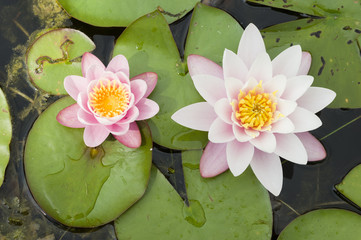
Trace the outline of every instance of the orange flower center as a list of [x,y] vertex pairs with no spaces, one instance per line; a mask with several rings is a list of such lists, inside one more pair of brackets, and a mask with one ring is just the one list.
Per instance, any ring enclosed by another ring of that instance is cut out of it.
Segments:
[[105,117],[109,118],[117,116],[121,114],[128,108],[130,100],[130,95],[127,88],[122,84],[114,80],[110,81],[111,80],[99,80],[97,84],[93,87],[89,94],[89,103],[93,110],[95,114],[101,117]]
[[238,108],[236,108],[235,116],[241,123],[243,127],[257,130],[261,130],[262,128],[267,127],[274,121],[274,113],[276,109],[276,102],[273,102],[269,93],[263,93],[262,80],[255,88],[251,90],[246,94],[240,90],[238,97]]

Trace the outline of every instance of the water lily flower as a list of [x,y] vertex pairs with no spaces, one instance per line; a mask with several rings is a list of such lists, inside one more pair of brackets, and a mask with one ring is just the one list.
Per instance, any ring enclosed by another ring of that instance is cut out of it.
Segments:
[[129,67],[127,59],[122,55],[115,56],[110,62],[107,67],[96,57],[90,53],[85,53],[82,58],[82,76],[71,75],[66,77],[64,81],[64,86],[69,95],[78,102],[60,111],[57,117],[58,122],[65,126],[73,128],[85,128],[83,137],[85,144],[89,147],[95,147],[101,144],[108,136],[111,133],[116,139],[127,147],[136,148],[141,145],[141,137],[139,129],[135,121],[145,120],[151,118],[159,111],[159,107],[157,103],[147,98],[154,88],[157,81],[157,73],[148,72],[138,75],[129,80]]
[[332,102],[336,94],[330,90],[318,87],[311,87],[314,77],[307,75],[311,62],[311,54],[302,51],[299,45],[289,47],[272,60],[267,53],[261,34],[255,25],[250,24],[245,30],[240,41],[237,54],[225,49],[223,57],[223,68],[206,58],[196,55],[189,56],[187,60],[190,74],[197,90],[206,101],[193,104],[185,107],[174,113],[172,119],[181,125],[194,129],[208,132],[209,141],[200,160],[200,172],[203,177],[213,177],[229,169],[235,177],[243,173],[249,165],[260,182],[273,194],[277,196],[281,191],[283,180],[282,166],[279,157],[298,164],[305,164],[309,161],[322,160],[326,155],[325,150],[320,142],[308,132],[321,126],[321,120],[314,114]]

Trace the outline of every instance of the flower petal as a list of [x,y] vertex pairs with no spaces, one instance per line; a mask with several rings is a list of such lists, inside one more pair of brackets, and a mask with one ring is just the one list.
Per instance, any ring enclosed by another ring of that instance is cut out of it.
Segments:
[[306,150],[304,146],[298,137],[294,134],[275,134],[276,139],[277,143],[275,154],[276,154],[285,159],[294,163],[301,164],[307,164],[308,159]]
[[216,118],[210,127],[208,134],[208,138],[211,142],[216,143],[223,143],[231,141],[235,138],[232,127],[232,125],[224,122],[224,121],[219,118]]
[[142,98],[137,104],[136,106],[139,110],[139,114],[137,119],[135,120],[143,120],[151,118],[156,115],[159,111],[159,107],[157,103],[154,101],[146,98]]
[[285,89],[286,89],[287,79],[284,75],[278,75],[274,77],[270,80],[271,81],[266,82],[263,86],[265,92],[271,93],[275,93],[275,94],[277,97],[282,95]]
[[246,133],[244,128],[239,126],[239,125],[235,123],[232,125],[234,136],[235,134],[236,139],[240,142],[246,142],[253,138],[254,137],[252,137]]
[[313,77],[308,75],[299,75],[301,76],[296,76],[288,79],[287,83],[286,90],[282,95],[282,98],[293,101],[295,101],[303,95],[309,88],[313,82]]
[[95,125],[99,124],[99,123],[95,117],[94,116],[94,115],[87,112],[82,109],[79,109],[79,111],[77,113],[78,118],[80,122],[86,125]]
[[206,147],[204,151],[200,160],[200,173],[202,177],[207,178],[213,177],[218,175],[222,173],[228,169],[228,166],[226,152],[226,148],[227,144],[223,143],[215,143],[209,142]]
[[260,132],[256,130],[250,129],[251,128],[247,129],[244,130],[246,134],[252,138],[257,138],[260,134]]
[[313,135],[308,132],[303,132],[305,133],[297,133],[296,135],[303,144],[307,152],[308,157],[308,161],[318,161],[323,159],[326,158],[326,151],[323,146]]
[[89,147],[94,147],[98,146],[105,141],[109,134],[109,131],[102,125],[87,125],[89,126],[85,126],[84,134],[83,136],[85,144]]
[[158,77],[158,76],[156,73],[152,72],[147,72],[138,75],[132,78],[131,81],[139,79],[143,80],[147,85],[147,89],[145,95],[144,93],[144,98],[148,97],[154,89],[156,85]]
[[333,91],[325,88],[317,87],[310,87],[303,96],[298,99],[297,102],[299,106],[304,108],[314,113],[315,113],[321,110],[331,103],[336,96],[336,93]]
[[286,49],[273,59],[272,63],[273,73],[275,75],[282,74],[286,76],[287,77],[291,77],[296,76],[300,68],[301,61],[302,57],[302,51],[300,46],[299,45],[295,45]]
[[295,111],[290,115],[287,117],[291,120],[295,127],[294,133],[311,131],[321,126],[322,124],[321,120],[313,113],[303,108],[299,107],[297,107]]
[[253,158],[250,164],[253,171],[258,179],[266,189],[274,195],[277,196],[280,194],[282,188],[283,182],[283,175],[282,166],[279,157],[275,154],[268,154],[261,151],[255,150]]
[[132,148],[136,148],[140,147],[141,143],[141,135],[138,126],[136,122],[131,122],[133,123],[130,123],[129,129],[125,134],[121,135],[113,135],[118,141],[127,147]]
[[253,24],[249,24],[244,31],[239,44],[237,54],[243,61],[248,68],[249,69],[253,63],[260,53],[264,53],[266,51],[262,36],[257,27]]
[[269,56],[265,51],[264,53],[260,53],[251,66],[248,73],[247,79],[254,77],[257,81],[258,82],[263,81],[263,83],[265,83],[271,80],[273,75],[278,75],[274,73],[273,74],[271,60]]
[[91,112],[88,107],[88,96],[86,92],[82,92],[78,94],[77,103],[83,110],[89,113],[91,113]]
[[105,125],[105,126],[109,131],[111,133],[114,135],[122,135],[127,133],[129,129],[129,123],[120,124],[116,123],[115,124],[109,125]]
[[295,126],[294,125],[290,119],[286,117],[279,120],[278,121],[273,123],[272,126],[271,131],[275,133],[281,133],[285,134],[287,133],[291,133],[295,130]]
[[240,57],[231,51],[227,49],[225,49],[223,56],[223,69],[224,79],[230,78],[234,78],[237,79],[242,82],[246,82],[246,78],[247,76],[248,70],[246,66]]
[[123,72],[129,79],[129,66],[128,61],[125,56],[121,55],[117,55],[111,60],[106,68],[106,71],[110,71],[114,73],[119,72]]
[[217,117],[217,116],[212,106],[206,102],[202,102],[198,103],[195,103],[182,108],[175,112],[170,118],[179,124],[192,129],[203,131],[209,131],[211,125]]
[[276,148],[276,139],[273,133],[267,132],[262,132],[258,137],[254,138],[253,137],[250,141],[254,146],[260,150],[269,153],[273,153]]
[[77,113],[80,109],[79,105],[75,103],[67,107],[60,111],[56,117],[57,121],[64,126],[74,128],[83,128],[86,126],[78,120]]
[[301,62],[297,76],[298,75],[307,75],[309,71],[311,64],[312,58],[310,53],[308,52],[304,52],[303,50],[302,55],[302,57]]
[[227,143],[226,154],[227,152],[227,162],[230,170],[234,176],[238,176],[244,172],[246,170],[250,163],[252,159],[254,152],[254,148],[251,144],[238,142],[239,141],[235,140],[234,141]]
[[[224,81],[225,86],[228,99],[231,101],[233,100],[237,100],[238,102],[238,96],[240,92],[240,90],[244,88],[244,84],[238,79],[234,78],[226,78]],[[249,82],[250,81],[246,82],[249,83]],[[255,81],[254,78],[253,80]]]
[[85,77],[90,81],[99,79],[100,78],[104,75],[105,71],[101,66],[97,65],[91,65],[87,70]]
[[295,111],[296,107],[297,107],[297,103],[294,101],[290,101],[282,99],[277,99],[277,103],[276,108],[282,115],[282,117],[286,117]]
[[120,82],[123,83],[130,85],[128,84],[130,84],[130,80],[129,79],[125,74],[126,73],[120,72],[116,72],[115,74]]
[[103,69],[105,69],[105,67],[103,63],[94,55],[88,52],[86,52],[85,54],[84,52],[81,63],[82,71],[82,75],[85,77],[89,67],[93,66],[94,65],[98,66]]
[[147,90],[147,83],[146,85],[145,81],[138,79],[139,80],[134,80],[130,82],[131,91],[134,95],[135,98],[134,103],[135,104],[136,104],[140,101],[139,100],[143,98]]
[[232,114],[232,107],[228,99],[224,98],[222,98],[216,102],[214,106],[214,110],[218,116],[219,117],[225,122],[229,124],[232,124],[232,118],[231,120]]
[[187,59],[187,63],[189,72],[191,76],[196,75],[202,75],[206,74],[211,75],[218,78],[223,79],[223,72],[222,67],[210,60],[202,56],[196,55],[189,55]]
[[192,79],[196,88],[199,93],[207,102],[213,106],[215,102],[222,98],[227,98],[224,81],[221,79],[217,77],[215,77],[211,75],[194,75],[193,74]]
[[86,79],[86,78],[79,76],[72,75],[70,76],[65,77],[64,82],[64,87],[68,94],[75,100],[77,100],[78,94],[81,92],[86,92],[87,87],[89,83],[88,79]]
[[130,123],[136,121],[136,119],[137,119],[139,115],[139,111],[137,107],[135,106],[132,107],[128,110],[126,114],[122,119],[117,122],[118,123],[122,123],[122,124],[126,123]]

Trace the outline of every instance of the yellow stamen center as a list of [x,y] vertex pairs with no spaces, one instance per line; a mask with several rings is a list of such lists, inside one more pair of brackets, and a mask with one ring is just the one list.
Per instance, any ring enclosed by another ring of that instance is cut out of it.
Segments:
[[111,81],[106,79],[107,80],[100,80],[92,89],[89,94],[89,101],[90,105],[94,112],[96,114],[101,117],[107,117],[109,118],[117,116],[123,113],[128,107],[130,101],[130,97],[128,89],[122,84],[114,80]]
[[238,109],[236,109],[235,114],[236,118],[239,120],[243,127],[247,129],[251,128],[252,129],[259,130],[263,129],[271,124],[274,120],[274,113],[276,109],[276,102],[273,102],[269,93],[263,93],[262,80],[255,88],[251,90],[246,94],[240,90],[238,97]]

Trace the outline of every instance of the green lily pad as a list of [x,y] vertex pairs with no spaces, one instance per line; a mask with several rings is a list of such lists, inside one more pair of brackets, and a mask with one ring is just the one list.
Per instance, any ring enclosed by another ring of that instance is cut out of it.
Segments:
[[200,160],[193,157],[197,154],[194,152],[186,155],[192,157],[182,160],[188,164],[183,165],[189,201],[189,208],[183,201],[162,174],[154,168],[152,169],[151,178],[147,191],[143,198],[114,222],[118,239],[168,239],[234,239],[263,240],[270,239],[272,234],[272,211],[268,193],[257,180],[250,169],[249,169],[236,179],[229,171],[215,178],[205,179],[200,176],[199,169],[193,166]]
[[328,106],[336,108],[361,108],[361,71],[359,70],[361,65],[359,37],[361,32],[361,0],[355,0],[334,1],[324,0],[274,0],[270,1],[256,0],[247,0],[250,2],[255,2],[260,4],[321,17],[317,19],[313,18],[302,19],[277,25],[264,29],[263,35],[268,49],[276,48],[274,54],[278,53],[292,44],[300,44],[303,50],[311,52],[312,58],[312,63],[309,75],[316,77],[313,85],[328,88],[334,90],[337,94],[336,99]]
[[179,1],[157,0],[153,1],[133,0],[105,0],[100,3],[96,0],[79,0],[75,1],[69,0],[57,0],[61,5],[71,16],[89,24],[97,26],[108,27],[114,26],[123,27],[127,26],[138,18],[157,9],[161,10],[168,23],[171,23],[181,18],[190,11],[199,0],[185,0]]
[[361,207],[361,165],[358,165],[349,172],[342,181],[342,182],[335,186],[336,189],[343,195],[354,203]]
[[221,63],[224,49],[236,50],[243,30],[237,22],[229,15],[223,11],[199,3],[194,10],[188,33],[184,59],[181,58],[168,25],[163,16],[157,11],[147,15],[139,19],[127,28],[117,40],[113,55],[123,54],[128,58],[130,66],[130,72],[132,76],[149,71],[158,73],[158,83],[150,98],[157,102],[160,107],[159,113],[149,121],[148,121],[152,131],[153,141],[160,145],[173,149],[199,149],[205,146],[208,140],[206,132],[195,131],[188,128],[183,127],[171,120],[173,113],[183,107],[196,102],[204,101],[197,92],[187,70],[186,60],[189,54],[198,54],[206,57],[218,63]]
[[144,122],[139,124],[142,134],[142,145],[136,149],[129,149],[111,137],[111,140],[107,140],[98,148],[87,148],[83,142],[83,129],[75,129],[62,126],[56,120],[57,113],[62,109],[70,105],[74,101],[69,97],[58,100],[40,115],[30,132],[27,140],[24,157],[24,162],[26,177],[29,187],[36,201],[45,212],[53,218],[65,225],[76,227],[94,227],[112,221],[142,197],[147,186],[150,174],[151,162],[151,154],[152,143],[149,129]]
[[66,29],[58,29],[49,31],[43,34],[38,38],[34,42],[27,51],[26,60],[28,71],[32,82],[38,87],[54,95],[67,94],[64,88],[63,83],[64,78],[69,75],[82,75],[81,66],[81,57],[84,52],[89,52],[95,49],[94,43],[83,33],[77,30],[64,28]]
[[278,240],[321,240],[325,239],[330,240],[339,240],[343,239],[352,240],[359,240],[361,235],[361,216],[350,211],[339,209],[323,209],[310,212],[297,218],[288,225],[281,233],[278,238]]
[[9,146],[11,140],[12,134],[12,130],[11,119],[8,106],[3,92],[0,88],[0,187],[4,181],[5,171],[8,164],[10,155]]

